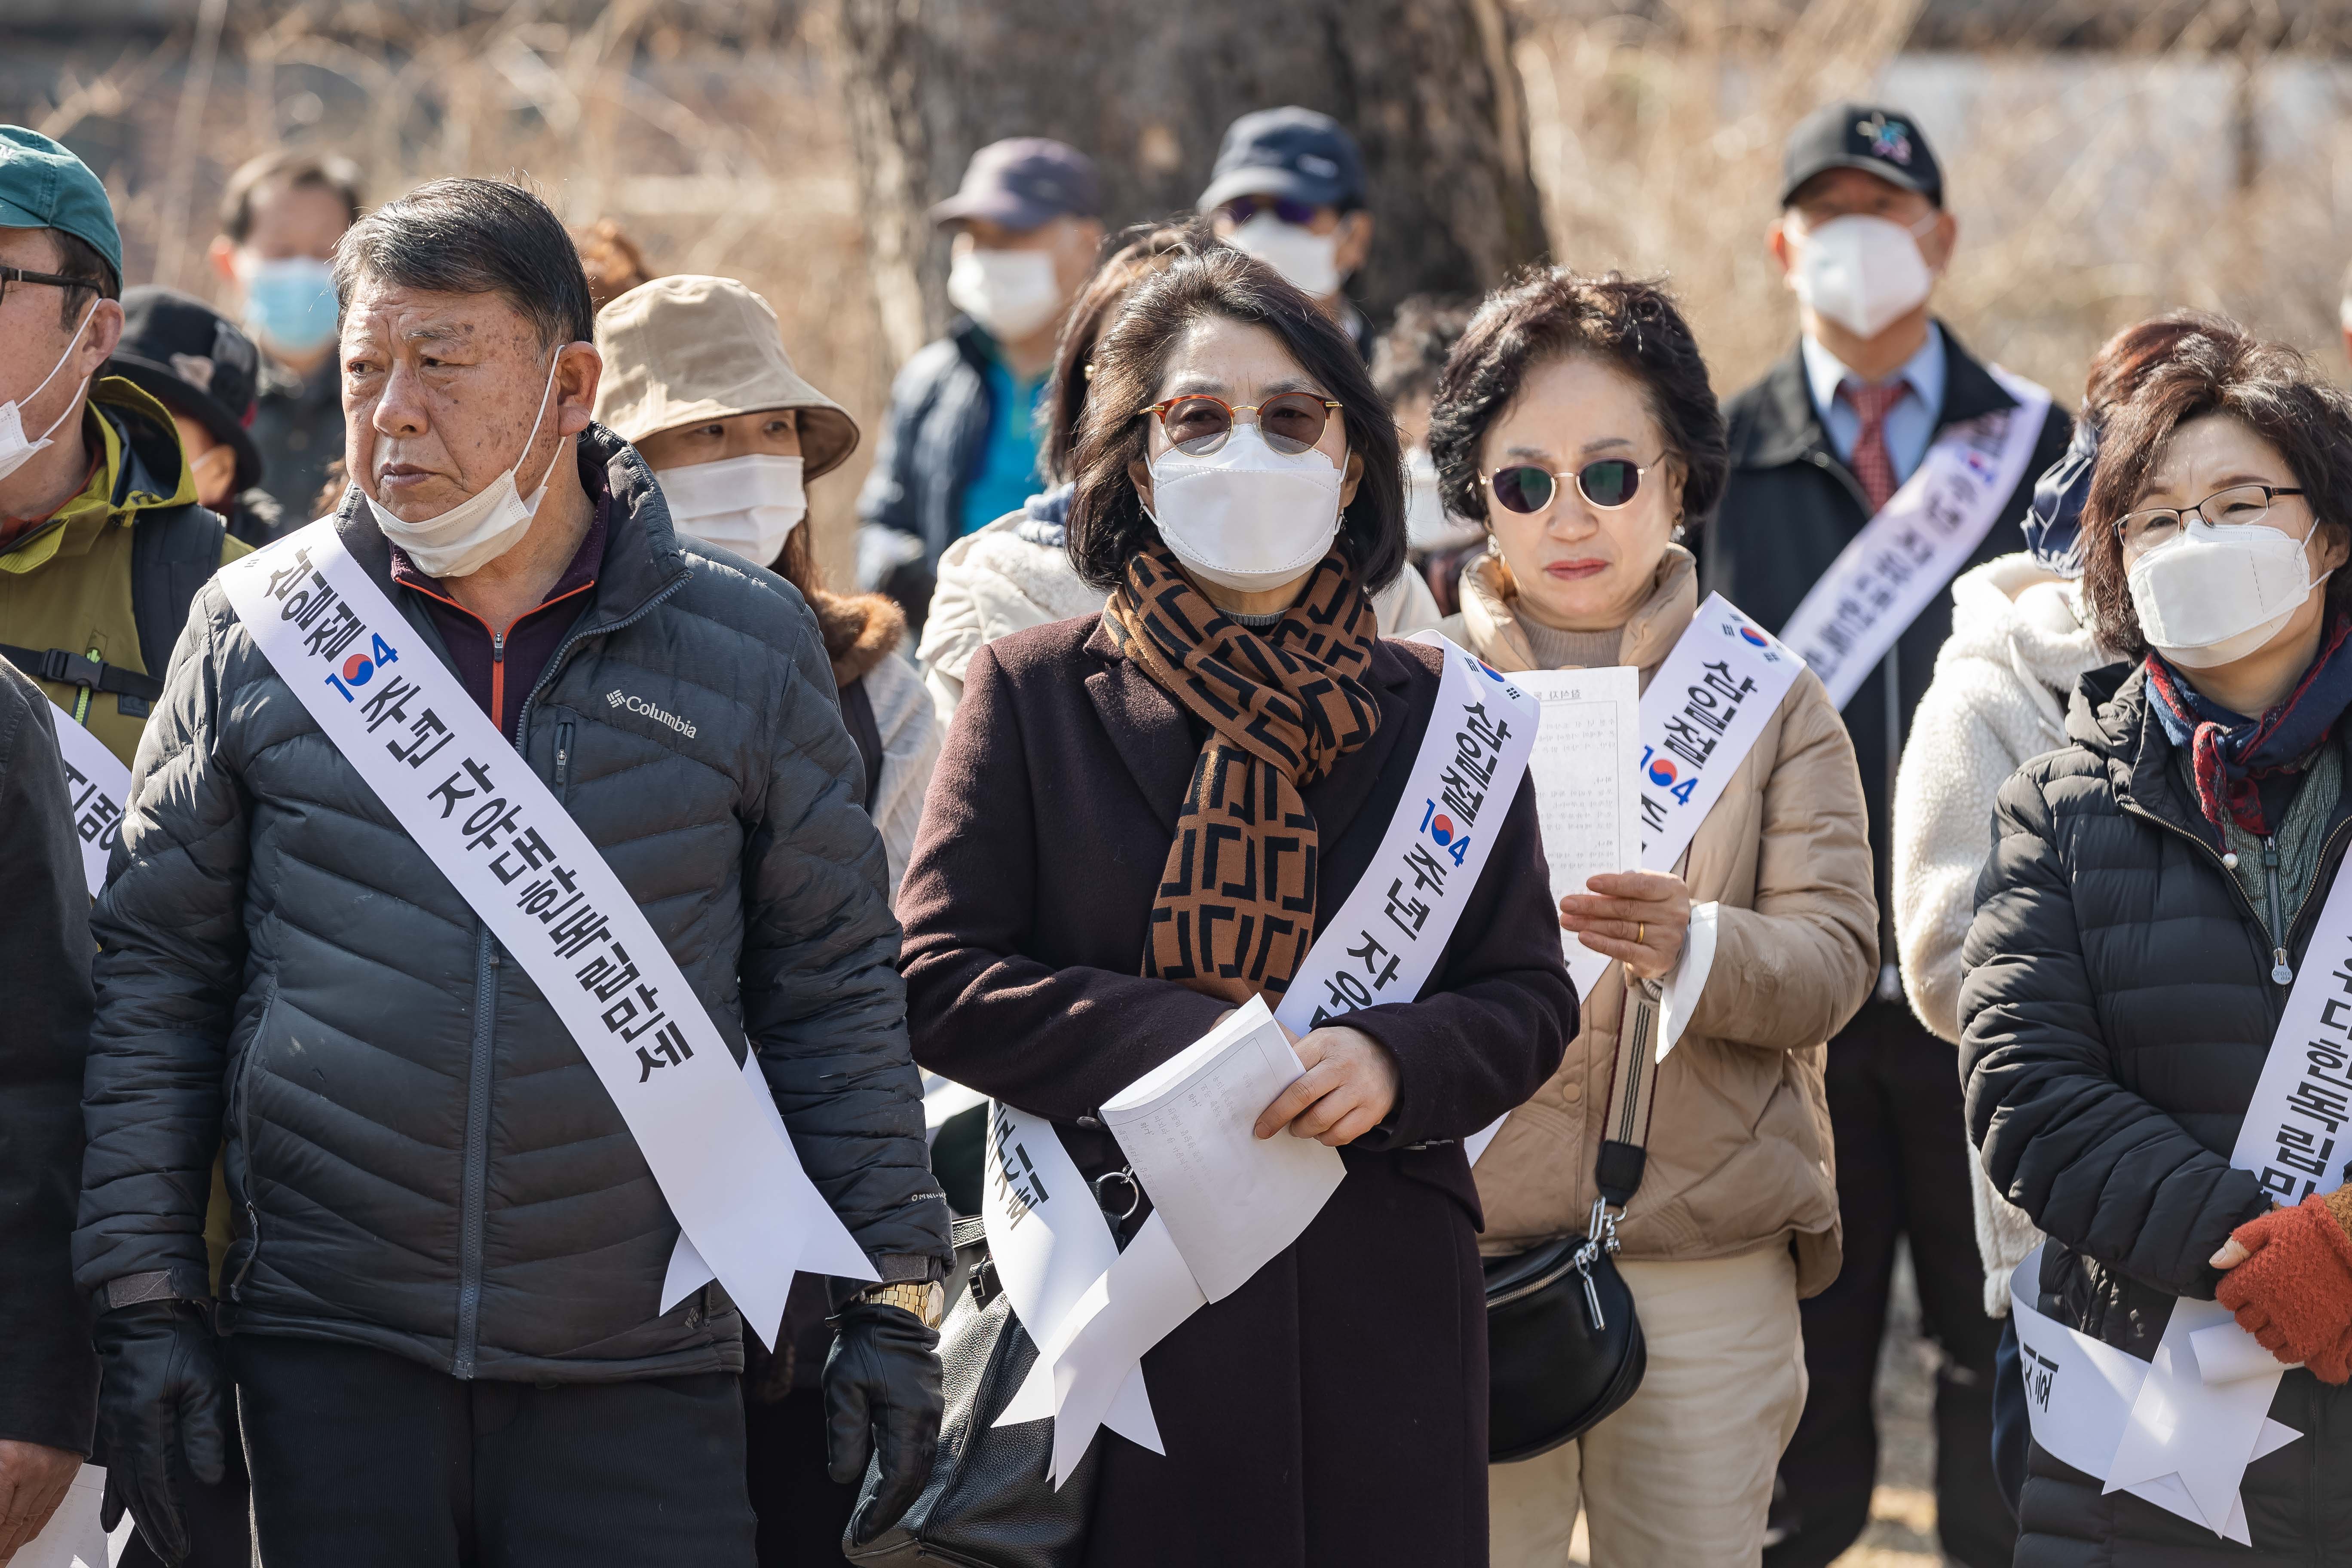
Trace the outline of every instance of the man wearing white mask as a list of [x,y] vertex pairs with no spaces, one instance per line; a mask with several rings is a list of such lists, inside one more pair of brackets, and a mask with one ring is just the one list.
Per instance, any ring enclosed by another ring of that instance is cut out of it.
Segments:
[[[1784,149],[1781,212],[1768,238],[1797,301],[1801,340],[1765,377],[1727,404],[1732,468],[1724,499],[1696,541],[1704,581],[1797,646],[1839,702],[1861,766],[1882,911],[1890,909],[1892,782],[1908,725],[1951,627],[1949,581],[2009,549],[2037,476],[2065,451],[2072,425],[2042,388],[1972,358],[1930,307],[1958,236],[1938,163],[1915,117],[1895,108],[1840,102],[1798,125]],[[1943,1351],[1937,1397],[1938,1523],[1944,1552],[1969,1568],[2009,1563],[2013,1525],[1991,1476],[1990,1388],[1999,1327],[1983,1313],[1958,1085],[1938,1047],[1905,1005],[1890,931],[1877,994],[1829,1045],[1826,1071],[1846,1262],[1836,1283],[1801,1306],[1810,1387],[1804,1418],[1781,1463],[1768,1568],[1822,1568],[1867,1524],[1877,1455],[1871,1394],[1898,1240],[1907,1237],[1927,1331]]]
[[1039,468],[1038,408],[1066,307],[1093,268],[1104,234],[1093,163],[1073,147],[1045,138],[1013,138],[984,146],[973,154],[958,193],[931,208],[932,221],[951,237],[948,299],[960,313],[946,336],[924,347],[896,377],[874,467],[860,498],[859,582],[887,593],[904,607],[910,626],[920,631],[940,556],[950,543],[1014,510],[1045,486]]
[[224,192],[208,260],[235,299],[230,310],[265,352],[264,374],[251,430],[265,476],[264,485],[290,528],[309,520],[330,464],[342,454],[343,434],[340,391],[332,363],[338,321],[331,264],[336,244],[363,208],[359,170],[347,157],[307,152],[282,151],[256,157],[235,170]]
[[[814,619],[783,583],[677,533],[643,459],[591,416],[602,373],[582,263],[556,215],[520,188],[443,178],[367,215],[338,247],[341,366],[353,486],[339,510],[215,577],[199,596],[134,775],[117,870],[91,920],[100,944],[76,1275],[96,1310],[100,1436],[115,1496],[167,1560],[177,1557],[187,1477],[217,1477],[233,1394],[262,1556],[283,1568],[451,1568],[471,1562],[751,1566],[753,1525],[743,1480],[742,1330],[775,1332],[789,1265],[816,1237],[839,1324],[824,1379],[836,1475],[880,1459],[881,1490],[854,1531],[885,1529],[927,1479],[940,1405],[936,1335],[948,1215],[927,1168],[886,874]],[[213,1300],[199,1233],[213,1149],[224,1127],[235,1236]]]
[[1347,279],[1361,268],[1368,256],[1373,231],[1360,151],[1353,136],[1336,119],[1315,110],[1290,106],[1245,113],[1229,127],[1197,210],[1211,216],[1218,238],[1262,260],[1320,305],[1370,360],[1373,346],[1373,328],[1343,291]]

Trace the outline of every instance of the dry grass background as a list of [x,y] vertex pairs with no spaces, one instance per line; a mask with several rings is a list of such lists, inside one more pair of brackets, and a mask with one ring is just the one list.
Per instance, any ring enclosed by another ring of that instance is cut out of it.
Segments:
[[[1692,312],[1726,394],[1757,374],[1792,336],[1794,313],[1760,239],[1772,216],[1780,135],[1801,110],[1832,94],[1911,87],[1945,106],[1925,117],[1944,146],[1963,239],[1940,304],[1970,346],[2074,396],[2090,351],[2120,323],[2178,303],[2223,310],[2319,349],[2333,341],[2337,276],[2352,231],[2352,94],[2326,58],[2252,43],[2191,10],[2134,55],[2041,54],[2013,45],[1969,60],[1902,55],[1923,0],[1509,0],[1535,163],[1556,255],[1575,266],[1668,273]],[[527,176],[576,225],[611,216],[643,243],[656,270],[732,273],[772,300],[797,363],[861,417],[866,448],[813,496],[822,554],[842,572],[851,509],[891,372],[876,309],[824,5],[784,0],[519,1],[503,10],[459,0],[391,5],[358,0],[200,0],[192,22],[161,42],[90,42],[57,53],[54,69],[0,78],[0,115],[121,150],[110,173],[133,276],[214,290],[202,258],[220,184],[244,156],[287,141],[336,147],[359,158],[378,197],[446,172]]]

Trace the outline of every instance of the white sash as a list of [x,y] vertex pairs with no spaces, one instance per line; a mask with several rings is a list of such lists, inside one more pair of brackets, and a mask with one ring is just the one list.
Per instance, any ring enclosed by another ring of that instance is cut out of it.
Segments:
[[1706,600],[1654,677],[1640,704],[1642,864],[1649,870],[1671,871],[1804,666],[1792,651],[1717,593]]
[[682,1230],[661,1295],[662,1311],[716,1276],[760,1336],[772,1346],[795,1269],[873,1280],[876,1270],[801,1168],[753,1051],[739,1069],[728,1043],[604,856],[343,546],[329,517],[222,569],[218,579],[247,632],[356,772],[538,986],[610,1092]]
[[[1103,1424],[1156,1452],[1163,1452],[1141,1378],[1140,1358],[1208,1300],[1156,1211],[1122,1252],[1049,1121],[999,1105],[992,1127],[986,1227],[1014,1310],[1040,1349],[1036,1366],[996,1425],[1054,1417],[1053,1478],[1056,1488],[1067,1479]],[[1534,742],[1538,705],[1509,680],[1433,631],[1412,639],[1440,647],[1446,657],[1439,693],[1398,808],[1370,865],[1318,936],[1274,1015],[1297,1036],[1363,1007],[1417,997],[1436,967],[1492,847],[1491,820],[1507,811]]]
[[121,821],[131,789],[131,772],[100,741],[61,707],[58,707],[55,726],[89,896],[94,898],[104,889],[111,850],[120,836]]
[[2346,1122],[2352,1118],[2352,876],[2339,872],[2318,917],[2301,971],[2295,977],[2231,1156],[2231,1164],[2252,1173],[2274,1204],[2294,1205],[2315,1192],[2331,1192],[2347,1182],[2347,1163],[2352,1163],[2352,1139],[2345,1136]]
[[2026,471],[2052,401],[2047,390],[1995,366],[1986,368],[2015,402],[2015,406],[1948,426],[1929,447],[1916,468],[1809,591],[1780,633],[1822,679],[1841,710],[1871,670],[1924,609],[1937,598],[1990,530]]

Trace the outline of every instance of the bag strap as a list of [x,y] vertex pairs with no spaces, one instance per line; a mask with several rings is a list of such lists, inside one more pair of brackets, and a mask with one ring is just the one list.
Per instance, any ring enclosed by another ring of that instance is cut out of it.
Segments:
[[1625,981],[1626,1016],[1622,1019],[1612,1069],[1612,1084],[1609,1114],[1596,1159],[1597,1198],[1590,1234],[1604,1235],[1609,1250],[1615,1250],[1614,1224],[1640,1187],[1645,1172],[1646,1146],[1655,1075],[1655,1044],[1664,990],[1661,981],[1636,979],[1628,974]]
[[163,680],[61,648],[33,649],[0,642],[0,656],[27,675],[58,684],[70,685],[112,694],[140,704],[138,711],[124,710],[129,717],[145,717],[147,706],[161,697]]

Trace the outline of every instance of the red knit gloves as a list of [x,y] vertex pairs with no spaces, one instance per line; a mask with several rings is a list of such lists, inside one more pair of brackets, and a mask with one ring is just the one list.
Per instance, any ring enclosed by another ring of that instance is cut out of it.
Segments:
[[2296,1206],[2279,1209],[2238,1227],[2231,1236],[2251,1256],[2222,1274],[2216,1298],[2235,1313],[2236,1321],[2283,1363],[2302,1362],[2320,1381],[2340,1385],[2352,1377],[2352,1237],[2346,1223],[2352,1218],[2352,1188],[2325,1196],[2314,1194]]

